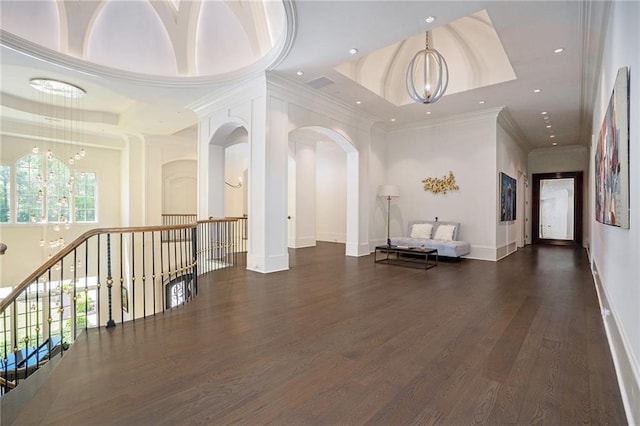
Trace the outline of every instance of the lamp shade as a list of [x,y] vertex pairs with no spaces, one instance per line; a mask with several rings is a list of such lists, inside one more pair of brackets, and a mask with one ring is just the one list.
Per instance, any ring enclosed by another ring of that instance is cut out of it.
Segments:
[[400,196],[400,192],[398,187],[395,185],[381,185],[378,189],[378,196],[381,197],[392,197],[390,198],[398,197]]

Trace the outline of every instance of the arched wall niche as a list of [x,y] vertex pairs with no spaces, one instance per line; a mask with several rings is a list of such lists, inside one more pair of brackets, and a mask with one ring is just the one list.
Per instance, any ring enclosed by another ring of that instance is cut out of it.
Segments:
[[162,164],[163,201],[162,199],[162,213],[167,214],[182,214],[195,213],[197,206],[197,160],[176,160]]
[[[243,143],[248,144],[248,127],[242,119],[235,118],[211,127],[215,128],[207,145],[207,156],[206,183],[207,189],[206,193],[207,203],[206,211],[208,217],[224,217],[230,215],[238,215],[238,210],[246,211],[246,202],[248,195],[248,182],[244,182],[242,188],[234,188],[226,184],[227,179],[226,174],[227,167],[225,152],[227,148]],[[243,189],[240,197],[233,193],[232,189]],[[234,202],[233,206],[226,210],[225,201]],[[243,204],[238,208],[237,203]],[[234,185],[238,183],[228,182]]]

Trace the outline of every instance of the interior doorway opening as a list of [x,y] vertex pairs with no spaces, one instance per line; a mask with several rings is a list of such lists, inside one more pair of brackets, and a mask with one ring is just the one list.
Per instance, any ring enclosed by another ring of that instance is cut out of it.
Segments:
[[533,243],[554,244],[559,245],[582,244],[582,172],[560,172],[558,173],[534,174],[533,179],[532,233]]

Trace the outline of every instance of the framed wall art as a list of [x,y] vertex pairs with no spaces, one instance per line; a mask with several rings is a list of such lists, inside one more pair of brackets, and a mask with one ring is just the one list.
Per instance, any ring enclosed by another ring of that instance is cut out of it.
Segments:
[[618,71],[612,94],[598,135],[595,157],[595,212],[596,220],[604,224],[629,229],[629,76],[628,67],[622,67]]
[[506,174],[501,172],[500,175],[500,222],[513,221],[516,219],[516,180]]

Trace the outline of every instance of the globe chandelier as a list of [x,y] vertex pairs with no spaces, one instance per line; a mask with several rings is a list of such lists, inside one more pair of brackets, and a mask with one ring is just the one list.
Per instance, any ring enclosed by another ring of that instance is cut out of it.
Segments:
[[448,66],[443,56],[435,49],[429,48],[430,32],[426,30],[425,37],[425,49],[417,52],[409,64],[406,75],[406,85],[407,91],[412,100],[418,103],[429,104],[434,103],[440,99],[444,94],[447,88],[449,80]]

